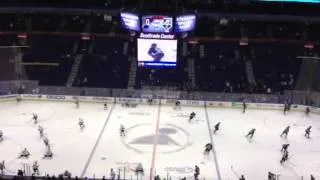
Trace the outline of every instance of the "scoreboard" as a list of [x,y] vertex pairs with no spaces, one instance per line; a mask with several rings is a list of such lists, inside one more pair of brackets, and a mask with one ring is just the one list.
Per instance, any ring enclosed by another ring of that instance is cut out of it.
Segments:
[[148,33],[157,33],[174,34],[193,31],[195,29],[196,21],[196,15],[194,14],[170,15],[144,15],[140,16],[137,14],[125,12],[122,12],[120,15],[121,24],[124,29],[133,31],[137,32]]
[[156,15],[150,15],[146,16],[143,16],[142,19],[142,31],[146,33],[172,33],[173,31],[173,17],[168,16]]
[[137,39],[137,63],[139,67],[164,68],[175,68],[177,64],[178,60],[178,51],[179,37],[183,37],[187,32],[191,32],[195,29],[196,21],[196,16],[194,13],[188,14],[174,14],[176,15],[168,14],[145,14],[141,15],[130,12],[121,12],[120,16],[121,24],[124,29],[129,30],[131,36],[135,36]]

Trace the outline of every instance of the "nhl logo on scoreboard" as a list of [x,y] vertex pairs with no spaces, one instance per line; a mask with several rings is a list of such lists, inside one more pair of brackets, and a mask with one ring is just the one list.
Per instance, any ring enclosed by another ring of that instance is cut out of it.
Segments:
[[167,32],[172,28],[173,24],[172,23],[172,19],[170,18],[164,18],[163,21],[163,26],[166,32]]

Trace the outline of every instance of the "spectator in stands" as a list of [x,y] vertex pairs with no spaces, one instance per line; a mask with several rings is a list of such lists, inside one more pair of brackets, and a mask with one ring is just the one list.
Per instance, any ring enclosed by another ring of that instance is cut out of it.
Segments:
[[161,180],[160,176],[158,175],[156,175],[154,179],[155,180]]
[[269,86],[266,91],[267,94],[271,94],[272,92],[271,88]]

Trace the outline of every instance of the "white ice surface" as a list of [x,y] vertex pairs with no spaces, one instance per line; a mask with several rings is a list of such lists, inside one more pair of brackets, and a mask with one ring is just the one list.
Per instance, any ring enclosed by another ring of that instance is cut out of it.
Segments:
[[[31,164],[35,161],[39,161],[41,174],[58,175],[67,169],[72,172],[72,176],[79,176],[85,171],[84,176],[101,178],[104,174],[107,178],[111,168],[130,179],[134,174],[133,170],[138,163],[142,163],[146,173],[145,179],[148,179],[154,155],[154,174],[169,175],[174,179],[185,176],[193,176],[192,170],[196,164],[200,167],[200,177],[208,179],[217,180],[217,173],[213,153],[207,157],[203,156],[204,144],[211,142],[210,138],[204,108],[198,107],[181,107],[181,110],[174,110],[169,106],[162,105],[158,114],[159,106],[140,105],[136,108],[126,108],[116,104],[108,120],[107,118],[112,105],[110,104],[108,110],[103,110],[103,104],[87,103],[81,103],[80,109],[76,109],[74,103],[48,102],[34,102],[30,101],[19,104],[15,102],[0,102],[0,129],[4,131],[5,138],[0,144],[0,160],[5,160],[8,174],[15,174],[17,170],[23,168],[23,163]],[[235,174],[244,174],[248,180],[266,179],[268,171],[280,174],[280,180],[293,180],[303,176],[308,179],[311,173],[319,177],[320,161],[320,116],[312,114],[308,118],[302,112],[291,112],[285,117],[281,111],[248,110],[247,114],[242,114],[241,110],[235,109],[207,108],[211,130],[216,122],[221,121],[221,129],[213,138],[220,172],[223,180],[236,179]],[[54,157],[50,160],[42,160],[45,147],[32,120],[32,113],[39,113],[39,124],[43,126],[52,146]],[[283,165],[279,164],[281,156],[280,150],[282,143],[290,143],[289,152],[289,161]],[[23,147],[28,148],[32,155],[29,159],[16,159]],[[292,126],[287,139],[278,137],[287,124]],[[244,136],[252,128],[256,128],[256,134],[250,143]],[[312,125],[311,139],[306,139],[303,135],[305,129],[308,125]],[[119,136],[120,123],[129,129],[125,138]],[[79,116],[85,120],[86,127],[82,132],[77,125]],[[193,111],[197,114],[194,121],[188,124],[188,116]],[[147,139],[148,143],[133,143],[140,139]],[[158,120],[159,120],[159,136],[155,137]],[[160,143],[153,146],[156,138]],[[106,122],[106,128],[102,131],[103,126]],[[98,138],[101,132],[101,139]],[[84,168],[88,162],[88,167]],[[154,154],[154,146],[156,150]]]

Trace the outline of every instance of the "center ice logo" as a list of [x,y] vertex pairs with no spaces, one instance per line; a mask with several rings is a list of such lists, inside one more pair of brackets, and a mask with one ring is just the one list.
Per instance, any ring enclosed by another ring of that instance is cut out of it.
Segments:
[[193,144],[190,139],[190,135],[187,131],[182,128],[172,124],[160,124],[158,135],[157,137],[154,133],[154,125],[150,124],[138,124],[127,129],[127,133],[125,138],[121,139],[122,143],[128,148],[138,153],[148,153],[152,152],[152,147],[157,140],[157,153],[169,153],[178,152]]

